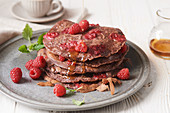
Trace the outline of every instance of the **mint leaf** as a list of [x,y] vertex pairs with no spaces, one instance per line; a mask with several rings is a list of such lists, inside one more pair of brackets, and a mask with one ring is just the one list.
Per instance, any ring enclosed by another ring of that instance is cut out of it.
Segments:
[[32,44],[28,46],[29,50],[34,50],[34,46],[37,44]]
[[44,45],[37,44],[35,45],[34,46],[33,50],[37,50],[37,51],[45,47]]
[[38,39],[37,43],[43,45],[43,37],[46,33],[46,32],[42,34],[38,37]]
[[80,106],[85,103],[84,100],[83,98],[83,101],[80,101],[73,99],[72,100],[73,104]]
[[29,40],[30,44],[32,42],[30,42],[32,35],[32,29],[27,23],[22,33],[23,38],[27,40]]
[[19,47],[18,50],[23,53],[31,53],[29,52],[31,51],[27,50],[27,46],[25,45],[23,45]]
[[[39,50],[45,47],[43,44],[43,37],[46,33],[46,32],[42,34],[38,37],[38,41],[34,43],[31,43],[32,33],[33,32],[31,27],[27,24],[26,24],[24,29],[22,33],[23,38],[29,41],[30,45],[27,47],[26,45],[24,45],[20,46],[18,50],[23,53],[29,53],[34,50],[38,51]],[[27,48],[28,48],[30,49],[28,50]]]
[[35,43],[33,45],[32,43],[29,47],[29,50],[37,50],[37,51],[45,47],[44,46],[44,45],[39,44]]

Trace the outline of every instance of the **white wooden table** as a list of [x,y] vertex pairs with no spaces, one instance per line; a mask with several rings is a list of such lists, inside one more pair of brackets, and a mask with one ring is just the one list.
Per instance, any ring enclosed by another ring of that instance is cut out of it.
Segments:
[[[151,29],[156,23],[156,15],[155,13],[157,9],[165,7],[170,7],[170,0],[84,0],[84,5],[88,10],[89,14],[86,19],[92,23],[98,23],[103,26],[108,26],[117,27],[121,29],[124,33],[126,35],[127,39],[133,42],[143,49],[146,53],[150,60],[151,64],[151,71],[150,76],[145,86],[135,94],[128,98],[118,103],[102,108],[93,110],[85,111],[81,111],[81,113],[85,112],[90,113],[111,113],[115,112],[128,113],[170,113],[170,61],[164,60],[156,57],[150,52],[148,44],[148,37]],[[16,102],[12,100],[4,95],[0,93],[0,113],[54,113],[61,113],[56,111],[45,111],[31,108]],[[61,0],[65,8],[70,10],[65,14],[64,18],[75,21],[74,14],[68,12],[76,12],[77,10],[81,10],[82,4],[82,0]],[[19,22],[24,26],[26,22],[22,22],[12,17],[9,12],[10,6],[17,1],[9,0],[0,0],[0,9],[4,8],[5,10],[0,10],[0,17],[4,18]],[[45,27],[50,27],[55,22],[45,24]],[[36,24],[32,24],[34,29],[39,29]],[[24,27],[16,29],[17,30],[24,29],[22,28]],[[2,22],[1,21],[0,26],[2,30],[1,26]],[[4,20],[4,24],[5,23],[5,19]]]

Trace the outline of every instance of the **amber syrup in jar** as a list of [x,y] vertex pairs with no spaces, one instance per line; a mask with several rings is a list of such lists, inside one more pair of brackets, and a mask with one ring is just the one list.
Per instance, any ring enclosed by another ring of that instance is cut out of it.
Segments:
[[170,39],[152,39],[150,42],[150,48],[153,54],[154,53],[156,55],[165,59],[169,59],[170,61]]

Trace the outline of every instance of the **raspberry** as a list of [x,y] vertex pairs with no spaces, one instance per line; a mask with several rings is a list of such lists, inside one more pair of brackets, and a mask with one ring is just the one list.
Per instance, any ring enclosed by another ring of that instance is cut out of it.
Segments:
[[71,51],[69,52],[74,51],[75,51],[75,46],[77,46],[77,41],[70,41],[66,44],[67,50],[67,51]]
[[52,33],[48,33],[42,37],[45,38],[46,38],[50,40],[54,38],[59,36],[59,33],[57,32],[50,32]]
[[65,57],[62,57],[60,54],[59,56],[59,60],[63,62],[65,59]]
[[81,40],[80,40],[75,48],[76,51],[79,52],[87,52],[87,47],[86,43]]
[[122,69],[117,73],[117,77],[120,79],[124,80],[129,78],[130,77],[129,70],[128,68],[124,68]]
[[77,46],[77,41],[69,41],[69,42],[61,44],[60,43],[60,47],[63,51],[63,49],[69,51],[75,51],[75,46]]
[[46,62],[44,58],[42,57],[44,56],[38,56],[38,58],[37,56],[33,62],[33,66],[39,68],[44,68],[46,66]]
[[106,78],[107,77],[106,74],[101,74],[100,73],[99,78]]
[[92,27],[99,26],[99,24],[89,24],[89,27]]
[[69,34],[76,34],[81,32],[81,26],[80,28],[79,24],[76,23],[74,24],[71,26],[70,25],[69,31],[68,29]]
[[78,83],[75,84],[76,88],[76,89],[82,86]]
[[41,70],[38,68],[34,67],[30,69],[30,73],[29,74],[32,79],[38,79],[39,78],[41,74]]
[[65,34],[69,34],[68,30],[70,29],[68,28],[66,28],[61,32]]
[[69,65],[69,67],[72,63],[72,61],[71,60],[67,60],[67,65]]
[[10,76],[12,80],[14,83],[18,83],[22,77],[22,72],[20,68],[16,67],[14,68],[10,71]]
[[53,91],[56,96],[62,96],[66,94],[66,90],[65,87],[59,84],[56,84],[54,87]]
[[32,68],[33,68],[33,63],[34,59],[33,61],[32,59],[28,61],[25,65],[26,69],[29,70]]
[[105,52],[106,49],[104,45],[92,45],[91,47],[90,45],[89,52],[91,55],[96,54],[94,55],[99,55],[104,52]]
[[101,31],[97,29],[94,29],[88,32],[88,33],[84,35],[85,38],[89,40],[93,39],[97,37],[97,34],[101,33]]
[[86,31],[89,27],[89,22],[86,20],[82,20],[79,22],[79,26],[80,26],[82,31]]
[[70,66],[76,66],[76,62],[74,61],[72,62],[71,60],[67,60],[67,65]]
[[96,78],[106,78],[107,77],[106,74],[94,74],[93,77]]
[[115,40],[121,42],[125,41],[126,39],[124,35],[116,33],[113,33],[109,35],[109,38],[113,40]]
[[119,52],[119,53],[123,53],[127,50],[127,46],[125,45],[124,45]]

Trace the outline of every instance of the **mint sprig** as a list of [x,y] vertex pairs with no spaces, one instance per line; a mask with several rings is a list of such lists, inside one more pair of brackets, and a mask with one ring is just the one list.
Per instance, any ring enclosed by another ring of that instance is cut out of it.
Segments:
[[43,37],[46,33],[41,34],[38,38],[38,41],[34,43],[31,42],[32,35],[32,31],[33,32],[31,27],[27,24],[26,25],[22,33],[23,38],[29,41],[30,45],[29,46],[23,45],[18,48],[19,51],[23,53],[29,53],[34,50],[38,51],[39,50],[43,48],[44,48],[43,39]]
[[85,103],[83,99],[83,101],[79,101],[74,99],[72,99],[73,104],[80,106]]
[[79,100],[72,99],[73,104],[80,106],[85,103],[85,95],[84,98],[82,101],[77,101]]

